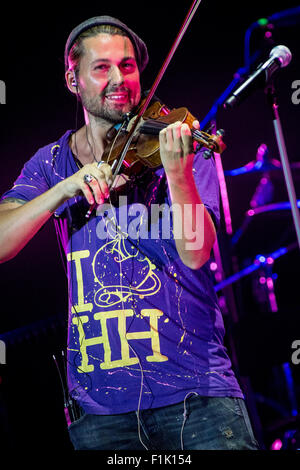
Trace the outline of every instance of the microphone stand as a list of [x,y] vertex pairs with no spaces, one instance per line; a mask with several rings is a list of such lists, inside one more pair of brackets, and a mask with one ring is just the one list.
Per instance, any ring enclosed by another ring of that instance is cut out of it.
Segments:
[[267,101],[271,109],[273,120],[273,124],[278,148],[282,165],[283,172],[288,194],[292,212],[293,220],[295,227],[299,249],[300,249],[300,217],[295,190],[286,147],[280,119],[278,109],[279,105],[278,104],[275,88],[273,80],[265,87],[265,92],[267,96]]

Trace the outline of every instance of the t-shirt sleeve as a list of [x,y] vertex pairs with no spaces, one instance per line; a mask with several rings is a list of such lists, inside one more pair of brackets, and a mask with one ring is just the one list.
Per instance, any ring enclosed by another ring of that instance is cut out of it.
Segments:
[[43,151],[41,148],[30,160],[26,162],[19,176],[12,187],[1,196],[1,200],[12,197],[23,200],[27,202],[42,194],[50,188],[49,178],[47,175],[47,160],[45,160],[45,156]]
[[204,205],[210,214],[217,230],[220,228],[220,194],[218,177],[214,158],[204,159],[202,150],[196,153],[194,158],[193,171],[194,179],[200,196]]

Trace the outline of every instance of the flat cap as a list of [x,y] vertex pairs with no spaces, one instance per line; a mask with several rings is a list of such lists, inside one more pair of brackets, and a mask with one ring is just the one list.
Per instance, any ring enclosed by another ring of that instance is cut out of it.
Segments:
[[141,38],[123,23],[119,20],[110,16],[98,16],[89,19],[81,23],[73,29],[68,38],[65,47],[64,58],[66,71],[68,68],[68,57],[71,49],[74,44],[81,33],[95,26],[102,25],[112,25],[117,27],[124,31],[131,41],[135,50],[137,64],[141,73],[143,71],[148,63],[149,59],[147,48],[145,44]]

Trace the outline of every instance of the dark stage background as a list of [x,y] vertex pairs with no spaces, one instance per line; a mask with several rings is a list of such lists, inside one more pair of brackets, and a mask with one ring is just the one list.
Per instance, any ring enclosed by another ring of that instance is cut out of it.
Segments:
[[[1,79],[6,83],[6,104],[0,107],[1,133],[0,147],[1,167],[0,194],[11,186],[25,163],[38,148],[56,140],[68,129],[75,127],[76,103],[64,84],[63,50],[68,34],[75,25],[92,16],[107,14],[118,17],[138,33],[149,46],[150,64],[142,77],[145,90],[150,87],[180,27],[190,5],[189,1],[178,3],[168,0],[152,0],[150,5],[140,1],[101,3],[97,6],[74,6],[62,1],[59,5],[28,3],[22,6],[6,5],[1,30]],[[63,410],[62,394],[52,355],[60,356],[65,343],[67,310],[66,280],[53,225],[51,220],[15,259],[1,265],[1,309],[0,334],[6,343],[6,364],[0,365],[0,410],[2,438],[0,448],[55,449],[70,449]],[[300,340],[299,318],[300,308],[299,292],[300,266],[299,249],[295,248],[275,261],[273,271],[278,310],[271,313],[264,285],[258,282],[264,273],[257,272],[243,278],[221,293],[230,309],[223,309],[227,332],[226,341],[249,404],[250,413],[258,437],[268,449],[278,437],[284,446],[298,446],[299,423],[297,413],[300,402],[300,366],[291,362],[293,340]],[[186,106],[200,121],[204,119],[214,103],[232,81],[234,73],[244,65],[244,35],[250,24],[262,17],[297,6],[297,2],[216,2],[203,0],[156,93],[170,107]],[[270,158],[279,159],[270,110],[264,94],[260,89],[237,108],[229,112],[220,109],[217,115],[218,128],[225,128],[227,149],[222,157],[225,172],[255,160],[258,147],[263,143],[268,146]],[[293,25],[271,29],[269,39],[265,38],[266,29],[256,28],[251,37],[251,53],[263,49],[262,61],[266,59],[273,45],[283,44],[289,47],[293,55],[291,64],[279,72],[275,81],[278,96],[280,114],[290,162],[299,162],[300,105],[292,102],[292,82],[300,79],[299,16]],[[219,237],[226,277],[252,263],[256,255],[269,253],[296,241],[291,212],[279,210],[255,216],[238,243],[232,248],[231,238],[225,235],[224,223]],[[226,180],[234,233],[241,226],[262,173],[254,173],[237,176],[227,176]],[[270,172],[274,193],[270,202],[288,201],[282,171]],[[293,176],[298,198],[300,198],[300,170],[294,169]]]

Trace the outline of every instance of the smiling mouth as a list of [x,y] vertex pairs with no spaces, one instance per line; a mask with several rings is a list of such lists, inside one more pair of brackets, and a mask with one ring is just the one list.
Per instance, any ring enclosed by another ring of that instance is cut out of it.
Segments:
[[119,92],[117,93],[112,93],[105,95],[105,99],[113,103],[124,104],[128,102],[128,93],[126,92]]

